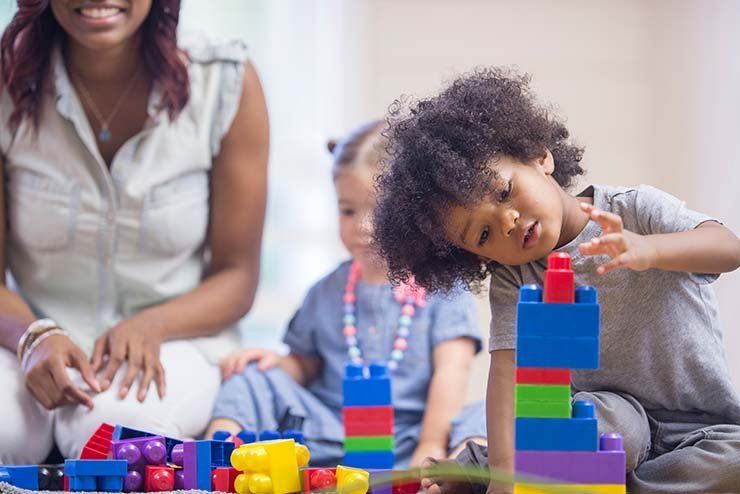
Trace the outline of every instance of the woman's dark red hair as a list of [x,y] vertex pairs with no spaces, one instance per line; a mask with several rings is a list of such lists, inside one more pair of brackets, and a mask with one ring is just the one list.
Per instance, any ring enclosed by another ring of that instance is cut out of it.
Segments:
[[[42,99],[50,69],[49,64],[52,45],[65,34],[53,15],[49,0],[18,0],[18,10],[4,32],[0,44],[0,77],[14,104],[14,109],[8,119],[8,124],[14,131],[25,117],[33,118],[34,128],[38,126]],[[185,105],[189,97],[189,85],[187,68],[178,48],[176,33],[180,9],[180,0],[153,0],[150,11],[141,28],[142,36],[142,57],[149,72],[161,88],[163,95],[162,108],[167,110],[172,120]]]

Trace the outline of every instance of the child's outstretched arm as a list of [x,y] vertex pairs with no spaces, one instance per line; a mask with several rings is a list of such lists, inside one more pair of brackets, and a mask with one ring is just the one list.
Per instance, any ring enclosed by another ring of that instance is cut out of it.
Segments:
[[707,221],[692,230],[682,232],[646,235],[641,235],[624,229],[621,217],[615,214],[602,211],[590,204],[581,203],[581,209],[602,227],[603,235],[579,246],[579,251],[585,255],[609,255],[613,260],[598,268],[598,273],[603,274],[619,268],[628,268],[640,271],[653,268],[662,270],[701,273],[721,273],[733,271],[740,266],[740,241],[734,233],[722,225],[714,221]]
[[473,358],[475,354],[475,344],[470,338],[456,338],[441,343],[434,347],[433,355],[434,371],[430,384],[426,410],[423,417],[419,443],[410,461],[410,467],[419,466],[426,457],[443,458],[447,456],[447,449],[452,419],[463,407],[469,374]]
[[[487,426],[489,453],[489,466],[497,471],[513,474],[514,470],[514,412],[515,350],[496,350],[491,353],[491,359],[486,398]],[[509,485],[502,485],[491,483],[488,490],[488,494],[510,493],[514,489]]]

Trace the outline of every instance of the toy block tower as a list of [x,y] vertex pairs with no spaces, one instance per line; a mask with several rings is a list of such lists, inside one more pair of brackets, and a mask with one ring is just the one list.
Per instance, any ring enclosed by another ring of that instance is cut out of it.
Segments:
[[383,362],[374,362],[367,368],[358,363],[346,363],[346,373],[343,385],[343,417],[345,433],[344,455],[344,464],[351,467],[374,469],[393,469],[395,458],[393,450],[394,446],[393,428],[394,424],[394,413],[391,394],[391,383],[387,365]]
[[604,434],[599,439],[594,405],[587,401],[577,401],[571,405],[570,373],[572,369],[599,369],[600,313],[596,290],[589,286],[574,287],[574,277],[568,254],[554,253],[549,256],[544,278],[544,292],[536,285],[521,286],[517,314],[516,382],[515,389],[515,470],[518,475],[541,479],[541,483],[519,483],[515,485],[515,494],[543,493],[553,488],[569,488],[609,494],[625,493],[626,460],[619,434]]

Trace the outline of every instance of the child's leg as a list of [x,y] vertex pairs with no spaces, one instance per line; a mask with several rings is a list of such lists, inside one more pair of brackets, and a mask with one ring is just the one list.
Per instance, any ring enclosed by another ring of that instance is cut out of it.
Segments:
[[615,432],[621,434],[623,438],[627,461],[627,472],[634,470],[641,462],[647,459],[651,446],[651,431],[647,415],[641,404],[631,395],[619,393],[599,391],[597,392],[580,392],[575,394],[574,399],[592,401],[595,406],[599,433]]
[[643,463],[628,476],[628,489],[632,492],[647,494],[671,492],[692,493],[724,493],[737,492],[740,488],[740,425],[709,425],[685,423],[657,422],[651,458]]
[[211,423],[208,430],[212,432],[220,428],[233,432],[236,423],[236,430],[246,429],[258,432],[264,430],[281,428],[283,419],[288,415],[302,419],[302,431],[312,456],[311,464],[316,466],[335,465],[343,458],[343,430],[341,419],[337,416],[311,392],[297,383],[281,369],[273,368],[266,372],[259,371],[256,364],[251,364],[245,368],[243,373],[232,377],[222,385],[213,410]]

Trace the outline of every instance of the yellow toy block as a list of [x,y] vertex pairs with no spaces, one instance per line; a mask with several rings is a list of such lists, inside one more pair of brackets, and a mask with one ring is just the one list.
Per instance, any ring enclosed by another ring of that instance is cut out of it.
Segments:
[[369,488],[369,473],[361,469],[342,466],[341,465],[336,467],[337,491],[338,494],[366,494]]
[[291,439],[285,439],[245,444],[234,450],[231,455],[231,463],[234,468],[243,473],[237,476],[234,483],[235,490],[239,494],[289,494],[301,492],[301,482],[298,468],[307,465],[310,458],[310,454],[307,448]]
[[514,490],[514,494],[626,494],[626,486],[622,484],[572,484],[554,483],[550,484],[545,483],[541,484],[515,484]]

